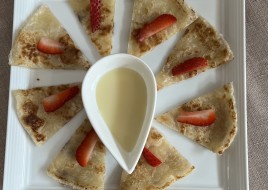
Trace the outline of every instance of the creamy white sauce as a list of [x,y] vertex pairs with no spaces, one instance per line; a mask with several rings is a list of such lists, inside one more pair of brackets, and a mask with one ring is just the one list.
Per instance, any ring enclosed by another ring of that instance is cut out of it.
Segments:
[[147,98],[146,85],[142,77],[135,71],[130,69],[124,68],[119,68],[111,71],[104,75],[99,81],[97,85],[96,94],[98,107],[100,112],[102,116],[109,128],[114,137],[117,141],[126,151],[130,152],[134,147],[137,141],[144,119],[146,111]]

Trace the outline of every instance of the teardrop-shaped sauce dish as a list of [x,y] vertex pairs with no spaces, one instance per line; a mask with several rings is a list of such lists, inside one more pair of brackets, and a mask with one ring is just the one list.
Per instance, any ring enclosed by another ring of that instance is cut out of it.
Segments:
[[150,69],[143,61],[136,57],[128,54],[114,54],[101,59],[93,65],[85,76],[82,87],[82,98],[86,112],[96,132],[103,143],[126,172],[131,173],[134,169],[139,159],[149,133],[155,110],[157,89],[153,72]]

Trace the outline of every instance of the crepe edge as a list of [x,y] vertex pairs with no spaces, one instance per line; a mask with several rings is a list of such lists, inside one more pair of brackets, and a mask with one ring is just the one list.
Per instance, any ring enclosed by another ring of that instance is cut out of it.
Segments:
[[[13,98],[15,99],[15,106],[14,104],[16,111],[15,109],[16,114],[21,126],[24,128],[34,143],[35,145],[39,147],[43,145],[54,135],[58,132],[61,128],[57,131],[51,136],[49,137],[45,136],[45,139],[41,141],[38,141],[32,130],[32,128],[28,127],[25,125],[23,123],[21,116],[19,115],[18,102],[17,98],[19,98],[21,92],[26,91],[33,89],[40,88],[57,87],[63,86],[64,85],[68,85],[69,87],[73,86],[78,85],[80,89],[80,94],[81,92],[82,84],[81,82],[78,82],[74,83],[64,84],[56,85],[52,85],[40,87],[36,87],[27,89],[17,89],[12,91]],[[73,117],[75,117],[83,108],[82,106],[82,109],[76,113]],[[70,120],[61,127],[63,128]],[[44,135],[43,133],[42,135]]]
[[[231,83],[227,83],[220,88],[211,92],[212,93],[205,94],[201,96],[197,97],[191,100],[195,100],[195,99],[215,92],[223,88],[227,88],[224,90],[231,91],[228,93],[230,96],[232,101],[233,109],[231,109],[228,107],[229,108],[228,111],[230,115],[230,117],[234,115],[235,115],[236,120],[232,120],[233,127],[228,130],[226,134],[229,134],[225,136],[223,141],[216,147],[212,149],[210,149],[203,145],[194,141],[194,140],[186,136],[186,137],[203,147],[210,151],[215,153],[219,155],[221,155],[225,152],[224,151],[228,149],[234,140],[236,136],[238,130],[237,117],[237,112],[234,94],[233,82],[229,82]],[[167,127],[185,136],[186,135],[182,134],[176,126],[166,124],[161,121],[160,117],[165,114],[167,114],[170,112],[172,112],[177,109],[181,108],[182,105],[175,107],[168,111],[155,117],[155,120],[159,123],[166,127]]]
[[[24,20],[20,26],[16,29],[16,35],[12,44],[11,50],[10,51],[8,55],[8,63],[10,66],[14,66],[26,68],[31,69],[47,69],[56,70],[60,69],[67,70],[88,70],[92,65],[92,64],[87,58],[81,50],[79,49],[74,41],[66,30],[61,24],[47,5],[43,4],[33,10],[33,12],[28,16],[26,20]],[[65,31],[65,32],[69,37],[73,43],[74,47],[81,52],[81,57],[83,58],[83,62],[84,62],[88,64],[81,64],[77,65],[80,67],[72,67],[68,68],[60,67],[59,68],[55,67],[43,66],[44,67],[36,66],[35,66],[30,63],[30,65],[24,60],[20,60],[17,56],[19,49],[17,45],[19,40],[20,35],[26,33],[23,30],[27,25],[33,17],[37,16],[41,11],[49,11],[55,18],[59,23],[61,28],[62,27]]]

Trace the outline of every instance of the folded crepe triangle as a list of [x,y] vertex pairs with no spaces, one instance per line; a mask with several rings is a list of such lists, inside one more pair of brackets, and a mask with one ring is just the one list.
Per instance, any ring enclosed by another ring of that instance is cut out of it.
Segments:
[[[237,130],[237,114],[234,95],[233,94],[233,85],[234,84],[230,83],[225,85],[221,88],[215,91],[205,95],[192,100],[157,117],[156,116],[156,120],[162,124],[180,133],[196,142],[210,150],[218,154],[222,154],[231,144],[236,136]],[[177,121],[177,117],[183,112],[185,111],[189,112],[205,110],[209,110],[211,109],[215,110],[216,119],[214,123],[210,125],[206,126],[197,126]]]
[[103,144],[99,140],[96,144],[93,151],[90,159],[86,167],[81,167],[76,160],[76,150],[86,135],[92,128],[91,123],[87,120],[85,120],[66,144],[56,157],[50,164],[47,169],[47,174],[55,180],[64,185],[70,186],[74,189],[83,190],[87,189],[96,190],[100,190],[104,189],[104,178],[106,170],[105,161],[106,150]]
[[[227,42],[219,32],[210,24],[204,19],[204,18],[200,17],[187,28],[182,38],[178,40],[178,41],[175,47],[172,51],[163,67],[156,77],[158,89],[177,83],[181,81],[195,76],[200,73],[219,66],[226,63],[230,62],[234,58],[233,53],[229,46]],[[172,75],[172,69],[176,66],[181,64],[188,60],[194,59],[192,58],[203,58],[207,60],[207,67],[200,67],[188,72],[185,72],[178,75]]]
[[[16,109],[19,120],[21,124],[30,136],[36,145],[42,145],[77,114],[83,107],[81,95],[81,83],[73,84],[63,85],[44,87],[40,87],[24,90],[14,90],[13,94],[16,100]],[[55,111],[51,112],[45,112],[43,104],[43,99],[51,95],[56,94],[71,87],[78,88],[79,92],[62,106]]]
[[[15,40],[9,56],[9,64],[15,66],[21,66],[31,68],[56,69],[77,69],[84,70],[88,69],[90,65],[86,58],[79,49],[75,46],[73,41],[47,6],[42,5],[30,16],[20,30]],[[49,50],[49,54],[47,51],[41,51],[38,49],[38,45],[42,38],[46,38],[39,47],[42,47],[42,49]],[[55,46],[64,52],[53,54],[53,51],[55,51]]]
[[[178,32],[182,30],[194,21],[198,17],[194,10],[190,8],[184,0],[134,0],[134,3],[132,16],[132,20],[128,45],[128,53],[139,57],[141,56],[174,35]],[[168,14],[174,16],[177,20],[174,24],[150,37],[144,40],[143,42],[139,42],[136,38],[138,31],[146,24],[151,23],[154,19],[163,14]]]
[[[108,55],[111,53],[112,47],[112,38],[114,27],[114,18],[115,0],[96,0],[94,5],[91,10],[91,8],[91,4],[92,0],[69,0],[70,5],[74,11],[87,34],[94,44],[102,56]],[[96,13],[94,14],[99,13],[100,15],[99,23],[99,27],[96,31],[92,32],[91,22],[92,24],[91,17],[92,19],[90,10],[94,11]]]
[[164,137],[156,129],[152,128],[148,137],[145,147],[151,151],[157,158],[161,160],[162,163],[156,167],[152,167],[145,159],[142,154],[139,161],[135,169],[132,174],[128,174],[124,171],[121,176],[121,181],[120,188],[121,190],[138,189],[142,190],[145,189],[164,189],[169,186],[175,181],[184,177],[188,175],[193,171],[195,167],[189,163],[189,161],[180,154],[174,147],[170,145]]

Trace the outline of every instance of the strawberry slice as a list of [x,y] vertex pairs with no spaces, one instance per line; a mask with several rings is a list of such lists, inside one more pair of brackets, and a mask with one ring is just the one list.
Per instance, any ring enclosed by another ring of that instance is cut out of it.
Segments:
[[185,123],[197,126],[208,126],[214,123],[216,119],[216,115],[214,110],[212,109],[208,109],[210,110],[206,110],[198,111],[188,112],[184,111],[179,114],[177,118],[177,121],[183,123]]
[[162,15],[161,15],[151,22],[147,24],[144,25],[143,28],[140,29],[138,34],[136,37],[139,42],[143,42],[144,40],[157,33],[174,24],[177,20],[175,16],[168,14],[164,14]]
[[150,150],[145,147],[144,148],[142,153],[144,157],[148,163],[149,164],[153,167],[156,167],[158,166],[163,162],[157,158]]
[[86,167],[87,163],[91,156],[92,152],[93,151],[96,144],[99,138],[94,130],[95,129],[91,129],[86,136],[79,146],[76,151],[76,159],[80,166],[85,167]]
[[204,68],[208,66],[208,62],[207,59],[200,57],[196,57],[185,61],[183,63],[179,64],[174,67],[173,67],[171,71],[173,76],[184,74],[198,69]]
[[98,30],[100,26],[101,16],[101,0],[90,0],[90,10],[91,28],[93,33],[97,30]]
[[65,103],[71,99],[77,94],[78,94],[80,90],[78,86],[74,86],[56,94],[54,94],[43,99],[43,106],[45,111],[47,112],[51,112],[55,111],[65,104]]
[[46,37],[41,37],[41,38],[38,43],[37,45],[37,49],[42,52],[48,54],[60,54],[64,53],[65,47],[64,45],[57,41]]

